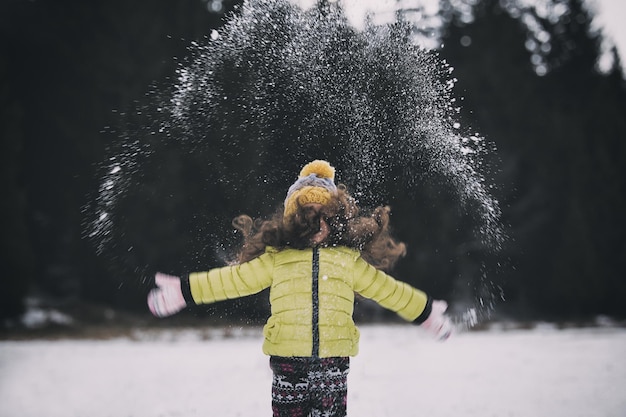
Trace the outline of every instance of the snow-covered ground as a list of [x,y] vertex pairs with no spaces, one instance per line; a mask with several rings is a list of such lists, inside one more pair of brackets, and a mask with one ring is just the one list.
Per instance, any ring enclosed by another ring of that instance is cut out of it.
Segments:
[[[472,332],[457,335],[445,343],[435,342],[414,326],[362,326],[361,353],[350,362],[348,415],[354,417],[400,417],[404,416],[461,417],[622,417],[626,415],[626,329],[604,328],[558,330],[547,326],[529,330]],[[261,349],[260,332],[255,329],[234,337],[204,339],[196,332],[138,333],[137,339],[34,341],[0,341],[0,417],[83,417],[270,416],[270,369]]]

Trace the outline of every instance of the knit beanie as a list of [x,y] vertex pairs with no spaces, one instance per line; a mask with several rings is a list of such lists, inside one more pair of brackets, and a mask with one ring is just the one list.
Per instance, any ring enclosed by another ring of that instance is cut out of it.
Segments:
[[286,219],[292,216],[296,213],[298,205],[304,205],[314,203],[318,203],[324,205],[329,203],[332,196],[337,193],[337,188],[334,182],[335,168],[331,166],[328,162],[321,160],[314,160],[303,167],[296,182],[289,188],[284,204],[284,216]]

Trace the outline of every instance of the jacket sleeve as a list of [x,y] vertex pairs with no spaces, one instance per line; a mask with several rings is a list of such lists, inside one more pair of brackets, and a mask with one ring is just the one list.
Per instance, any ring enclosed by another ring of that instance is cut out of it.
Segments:
[[206,304],[218,301],[242,297],[257,293],[271,286],[274,254],[266,253],[250,261],[235,265],[212,269],[206,272],[196,272],[188,275],[188,296],[196,304]]
[[375,301],[383,307],[395,312],[404,319],[418,324],[424,321],[430,313],[430,307],[431,301],[429,296],[422,291],[412,287],[406,283],[399,281],[384,272],[377,269],[360,257],[355,261],[354,290],[361,295]]

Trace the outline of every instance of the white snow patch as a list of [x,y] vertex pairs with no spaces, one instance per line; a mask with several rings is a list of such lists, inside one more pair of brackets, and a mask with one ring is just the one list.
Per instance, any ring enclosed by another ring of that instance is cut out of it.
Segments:
[[69,316],[56,310],[47,310],[35,308],[32,308],[25,313],[21,320],[24,325],[29,328],[34,328],[43,327],[50,324],[69,325],[73,323],[73,319]]
[[[66,326],[74,324],[74,319],[68,315],[53,308],[43,306],[40,299],[32,298],[27,298],[26,303],[27,307],[26,312],[18,319],[21,325],[31,329],[41,328],[50,325],[57,325]],[[17,325],[10,320],[4,323],[10,327]]]

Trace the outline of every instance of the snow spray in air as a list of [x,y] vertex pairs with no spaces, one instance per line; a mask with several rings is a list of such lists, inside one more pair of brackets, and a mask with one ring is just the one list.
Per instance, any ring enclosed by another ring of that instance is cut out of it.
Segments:
[[[160,176],[147,174],[155,172],[179,178],[185,189],[169,185],[166,199],[157,206],[162,211],[168,203],[179,219],[178,238],[205,242],[191,254],[202,268],[206,257],[228,251],[214,242],[228,242],[228,232],[221,233],[217,224],[227,225],[235,214],[276,207],[302,164],[319,157],[331,161],[344,182],[365,208],[384,203],[401,192],[405,198],[417,198],[418,190],[440,184],[454,195],[455,203],[472,221],[474,238],[492,253],[498,253],[504,240],[498,203],[491,195],[481,169],[486,146],[480,135],[462,133],[458,125],[458,107],[451,93],[454,86],[451,68],[434,53],[412,44],[409,26],[402,23],[381,26],[371,25],[360,31],[350,26],[339,5],[322,3],[305,11],[285,0],[247,0],[222,29],[211,33],[204,42],[190,45],[190,59],[180,65],[172,94],[155,93],[156,107],[142,112],[150,114],[150,123],[128,134],[107,165],[90,234],[97,242],[101,251],[126,240],[125,245],[136,250],[131,239],[133,223],[119,213],[122,203],[128,209],[138,188],[157,190]],[[474,303],[458,313],[457,321],[461,327],[471,327],[490,314],[500,294],[499,287],[488,279],[482,267],[472,287]]]

